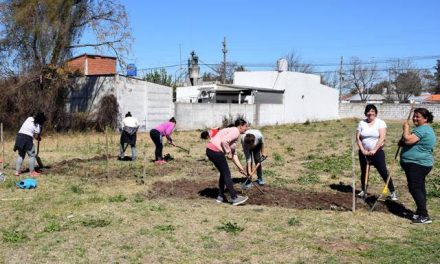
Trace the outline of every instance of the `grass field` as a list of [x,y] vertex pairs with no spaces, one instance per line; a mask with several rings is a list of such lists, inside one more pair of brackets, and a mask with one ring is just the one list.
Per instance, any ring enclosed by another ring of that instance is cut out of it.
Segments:
[[[166,146],[163,152],[172,154],[174,160],[163,166],[155,166],[152,162],[154,147],[147,133],[138,134],[138,161],[125,162],[116,160],[119,137],[118,133],[100,134],[55,134],[44,136],[39,152],[43,163],[49,167],[38,180],[39,187],[34,190],[21,190],[14,187],[19,178],[13,175],[16,154],[12,152],[13,136],[6,137],[5,155],[7,181],[0,183],[0,263],[414,263],[440,263],[440,174],[440,163],[436,164],[428,177],[428,208],[434,221],[431,225],[413,226],[409,220],[381,205],[382,210],[370,213],[361,202],[354,213],[346,208],[325,207],[314,209],[305,209],[273,201],[270,205],[259,205],[255,202],[237,207],[216,202],[195,192],[190,195],[178,195],[182,181],[194,185],[193,190],[216,188],[217,172],[209,162],[203,161],[206,143],[199,139],[199,131],[173,133],[176,144],[190,149],[190,153]],[[267,185],[264,189],[267,199],[276,200],[280,198],[270,194],[280,190],[308,195],[316,193],[344,195],[350,200],[352,194],[342,190],[351,184],[352,156],[352,139],[358,121],[354,119],[342,120],[262,128],[269,156],[264,168]],[[407,190],[405,176],[397,163],[392,173],[401,206],[414,211],[414,203]],[[390,168],[401,132],[401,122],[388,122],[386,147],[387,163]],[[372,168],[369,191],[378,195],[383,185],[376,171]],[[254,189],[248,193],[251,201],[257,201],[261,195]],[[357,190],[359,190],[359,165],[356,157]],[[239,172],[231,165],[233,176],[239,178]],[[433,124],[439,137],[440,124]],[[158,189],[158,185],[169,186],[169,190]],[[435,151],[436,160],[440,160],[438,147]],[[106,160],[107,142],[110,159]]]

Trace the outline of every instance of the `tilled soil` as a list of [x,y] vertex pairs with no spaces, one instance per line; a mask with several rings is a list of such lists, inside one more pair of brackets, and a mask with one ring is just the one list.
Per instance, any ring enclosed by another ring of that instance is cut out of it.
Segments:
[[[263,194],[255,187],[242,193],[250,198],[246,204],[302,209],[351,211],[352,207],[352,194],[343,192],[316,192],[296,191],[283,188],[279,188],[267,186],[259,186],[265,194]],[[158,182],[154,183],[152,188],[146,195],[149,199],[170,197],[174,198],[193,199],[215,199],[218,193],[217,182],[213,180],[209,181],[196,181],[183,179],[178,181],[168,182]],[[357,199],[356,205],[356,209],[368,210],[372,204]],[[382,202],[376,206],[375,211],[387,212],[388,208]],[[240,185],[235,185],[236,190],[240,190]]]

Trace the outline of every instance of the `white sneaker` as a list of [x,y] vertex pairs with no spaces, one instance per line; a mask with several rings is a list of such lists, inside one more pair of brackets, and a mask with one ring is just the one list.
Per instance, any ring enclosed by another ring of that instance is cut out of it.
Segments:
[[391,193],[391,194],[387,197],[393,201],[398,201],[397,195],[395,191]]
[[365,192],[363,191],[360,192],[356,195],[361,198],[363,198],[365,196]]

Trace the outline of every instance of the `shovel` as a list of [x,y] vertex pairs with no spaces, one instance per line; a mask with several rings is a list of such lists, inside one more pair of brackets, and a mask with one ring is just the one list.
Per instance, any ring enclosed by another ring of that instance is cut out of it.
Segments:
[[39,153],[40,141],[38,141],[37,146],[36,160],[38,165],[39,169],[42,169],[44,166],[42,162],[40,156],[39,158]]

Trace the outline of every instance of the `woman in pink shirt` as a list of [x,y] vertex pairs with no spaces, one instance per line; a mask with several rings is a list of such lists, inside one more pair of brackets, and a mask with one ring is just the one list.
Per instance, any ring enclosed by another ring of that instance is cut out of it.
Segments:
[[225,156],[234,163],[243,175],[245,172],[235,152],[236,148],[236,142],[241,134],[243,134],[248,128],[246,120],[241,119],[235,120],[235,126],[233,127],[221,129],[210,141],[207,146],[206,154],[213,163],[220,173],[219,182],[219,193],[216,201],[220,203],[227,201],[224,194],[225,184],[229,191],[232,201],[232,205],[239,205],[245,203],[248,197],[238,195],[234,188],[230,170]]
[[174,146],[176,146],[175,145],[171,137],[171,135],[175,127],[176,123],[176,121],[174,117],[172,117],[168,122],[162,123],[158,125],[150,131],[150,136],[152,140],[155,145],[155,163],[160,165],[166,163],[166,162],[163,158],[162,154],[163,146],[162,142],[162,138],[164,135],[167,139],[168,143]]

